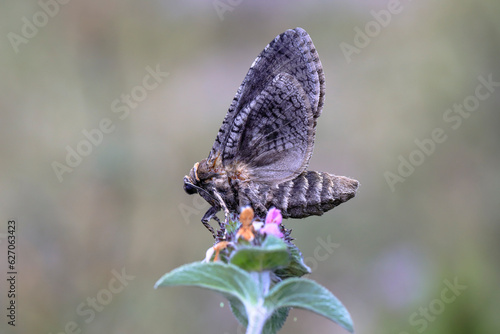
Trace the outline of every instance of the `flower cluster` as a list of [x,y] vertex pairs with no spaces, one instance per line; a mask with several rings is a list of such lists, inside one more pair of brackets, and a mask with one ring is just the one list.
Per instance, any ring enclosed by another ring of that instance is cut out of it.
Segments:
[[283,325],[291,308],[300,308],[315,312],[339,324],[349,331],[353,331],[350,315],[340,301],[324,287],[302,276],[311,272],[305,264],[301,252],[292,242],[290,230],[286,230],[282,224],[282,213],[274,207],[269,210],[263,222],[254,216],[252,207],[244,207],[238,217],[234,216],[218,230],[215,246],[209,248],[203,261],[184,265],[166,274],[156,283],[155,287],[183,285],[196,286],[213,290],[223,294],[228,300],[234,315],[246,329],[246,334],[275,334]]
[[246,334],[276,334],[284,324],[291,308],[300,308],[311,311],[326,317],[352,332],[352,321],[348,312],[339,300],[329,291],[317,283],[301,276],[311,272],[304,262],[301,252],[292,242],[290,231],[285,229],[282,224],[283,217],[279,209],[271,208],[263,222],[255,218],[253,208],[247,207],[242,209],[239,217],[232,216],[227,223],[223,224],[217,234],[216,244],[208,249],[205,260],[184,265],[171,271],[158,280],[155,287],[183,285],[195,286],[217,291],[227,298],[234,315],[246,329]]
[[235,217],[229,221],[227,225],[222,230],[218,231],[218,237],[214,246],[207,250],[205,262],[213,261],[217,261],[221,259],[220,255],[221,251],[229,249],[225,253],[223,258],[230,257],[231,250],[237,249],[241,246],[247,246],[251,245],[258,246],[269,236],[281,239],[291,246],[294,245],[290,242],[293,240],[290,236],[291,230],[287,230],[282,224],[283,217],[280,210],[273,207],[268,211],[264,223],[255,217],[252,207],[244,207],[241,211],[239,217]]

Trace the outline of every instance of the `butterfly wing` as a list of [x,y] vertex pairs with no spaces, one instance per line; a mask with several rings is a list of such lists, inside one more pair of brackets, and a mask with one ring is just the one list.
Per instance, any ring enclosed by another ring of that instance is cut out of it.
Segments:
[[[228,166],[245,166],[250,178],[258,182],[265,182],[270,183],[287,181],[299,175],[306,167],[314,145],[314,117],[307,96],[298,81],[291,75],[281,72],[261,93],[238,114],[234,123],[236,131],[231,132],[223,152],[224,156],[231,157],[222,161]],[[232,155],[227,155],[228,150]]]
[[322,109],[324,97],[324,76],[321,64],[314,46],[308,34],[301,27],[285,32],[274,39],[261,53],[253,63],[234,98],[220,130],[208,159],[210,162],[220,157],[224,166],[228,166],[243,163],[251,167],[252,177],[261,182],[280,182],[291,179],[306,169],[313,150],[316,120]]

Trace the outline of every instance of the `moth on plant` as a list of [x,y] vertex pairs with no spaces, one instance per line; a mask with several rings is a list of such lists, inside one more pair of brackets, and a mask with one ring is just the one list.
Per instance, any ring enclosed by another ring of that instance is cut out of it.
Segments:
[[202,219],[202,223],[216,236],[208,221],[215,219],[222,228],[224,224],[216,217],[217,211],[224,210],[226,223],[230,213],[238,213],[238,208],[249,205],[254,209],[257,217],[263,218],[271,206],[280,209],[284,218],[303,218],[312,215],[321,215],[355,196],[359,181],[323,172],[306,171],[314,146],[316,122],[322,111],[325,93],[323,68],[309,34],[301,28],[287,30],[276,37],[260,54],[251,66],[236,94],[225,117],[208,158],[194,164],[189,174],[184,177],[184,190],[189,194],[199,193],[211,206]]

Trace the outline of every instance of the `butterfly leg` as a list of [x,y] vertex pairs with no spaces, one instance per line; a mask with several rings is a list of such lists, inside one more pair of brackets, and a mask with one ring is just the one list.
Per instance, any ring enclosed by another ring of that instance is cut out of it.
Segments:
[[[215,190],[214,189],[214,194],[217,198],[219,201],[220,206],[221,206],[224,211],[225,219],[225,224],[228,224],[229,220],[229,211],[224,201],[219,193]],[[220,221],[218,221],[221,228],[223,227]]]
[[214,215],[212,218],[217,221],[219,226],[221,229],[224,228],[224,225],[217,216]]
[[213,206],[206,212],[201,220],[202,224],[211,232],[215,240],[216,236],[216,234],[213,228],[209,223],[209,221],[213,218],[219,222],[219,224],[221,224],[217,216],[216,218],[216,214],[219,210],[219,208]]

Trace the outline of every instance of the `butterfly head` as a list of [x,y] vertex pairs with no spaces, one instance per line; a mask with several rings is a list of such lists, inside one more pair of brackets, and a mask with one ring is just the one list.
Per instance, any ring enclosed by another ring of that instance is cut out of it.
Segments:
[[213,184],[212,179],[219,175],[212,166],[208,164],[206,159],[199,162],[195,163],[188,175],[184,176],[184,185],[183,187],[186,193],[190,195],[198,193],[206,200],[213,205],[218,202],[213,196]]

